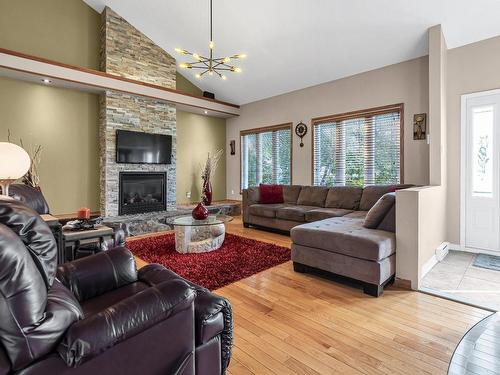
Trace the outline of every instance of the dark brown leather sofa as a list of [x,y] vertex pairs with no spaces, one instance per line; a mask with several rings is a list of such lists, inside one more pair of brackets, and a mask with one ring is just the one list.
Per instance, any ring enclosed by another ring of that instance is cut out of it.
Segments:
[[227,300],[189,282],[159,265],[148,265],[137,271],[133,256],[127,249],[119,247],[56,267],[56,244],[49,228],[37,213],[20,202],[9,198],[0,198],[0,374],[138,374],[217,375],[224,374],[231,358],[232,332],[232,319],[231,306]]
[[317,186],[283,185],[283,203],[273,204],[260,204],[259,199],[259,187],[253,187],[243,191],[243,219],[244,225],[284,232],[289,232],[292,240],[292,261],[297,272],[305,272],[312,269],[317,269],[356,280],[363,283],[364,293],[375,296],[382,294],[384,285],[394,279],[396,262],[395,213],[395,195],[393,191],[406,188],[413,185],[374,185],[364,187],[345,186],[325,187]]

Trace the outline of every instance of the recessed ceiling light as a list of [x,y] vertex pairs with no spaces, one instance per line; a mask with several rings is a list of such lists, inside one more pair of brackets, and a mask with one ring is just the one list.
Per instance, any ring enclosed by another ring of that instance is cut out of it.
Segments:
[[206,110],[204,110],[204,114],[208,114],[208,111]]
[[52,82],[51,80],[47,79],[42,79],[41,82],[45,84],[51,84]]

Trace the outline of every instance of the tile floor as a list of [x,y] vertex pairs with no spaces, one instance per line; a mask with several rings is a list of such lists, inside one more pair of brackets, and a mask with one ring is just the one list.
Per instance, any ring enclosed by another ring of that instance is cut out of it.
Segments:
[[483,307],[499,311],[500,309],[500,271],[491,270],[477,267],[472,265],[476,255],[471,253],[456,251],[450,251],[448,255],[440,262],[433,267],[424,278],[422,282],[422,289],[432,292],[436,292],[450,298],[456,299]]

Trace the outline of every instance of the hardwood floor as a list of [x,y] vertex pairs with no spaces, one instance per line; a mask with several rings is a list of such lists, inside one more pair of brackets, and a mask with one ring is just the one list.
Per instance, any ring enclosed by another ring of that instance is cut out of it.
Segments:
[[[288,262],[215,291],[231,300],[234,309],[235,336],[234,349],[229,374],[368,374],[446,374],[449,361],[455,347],[469,328],[491,313],[486,311],[417,292],[388,287],[381,298],[366,297],[360,290],[312,275],[295,273]],[[227,226],[227,232],[290,247],[289,237],[242,227],[241,219],[237,218]]]

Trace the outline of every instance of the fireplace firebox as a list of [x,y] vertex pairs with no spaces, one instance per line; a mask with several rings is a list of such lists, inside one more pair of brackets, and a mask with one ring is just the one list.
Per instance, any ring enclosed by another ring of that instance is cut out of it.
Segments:
[[167,177],[166,173],[160,172],[120,172],[119,177],[119,215],[134,214],[166,210],[167,206]]

